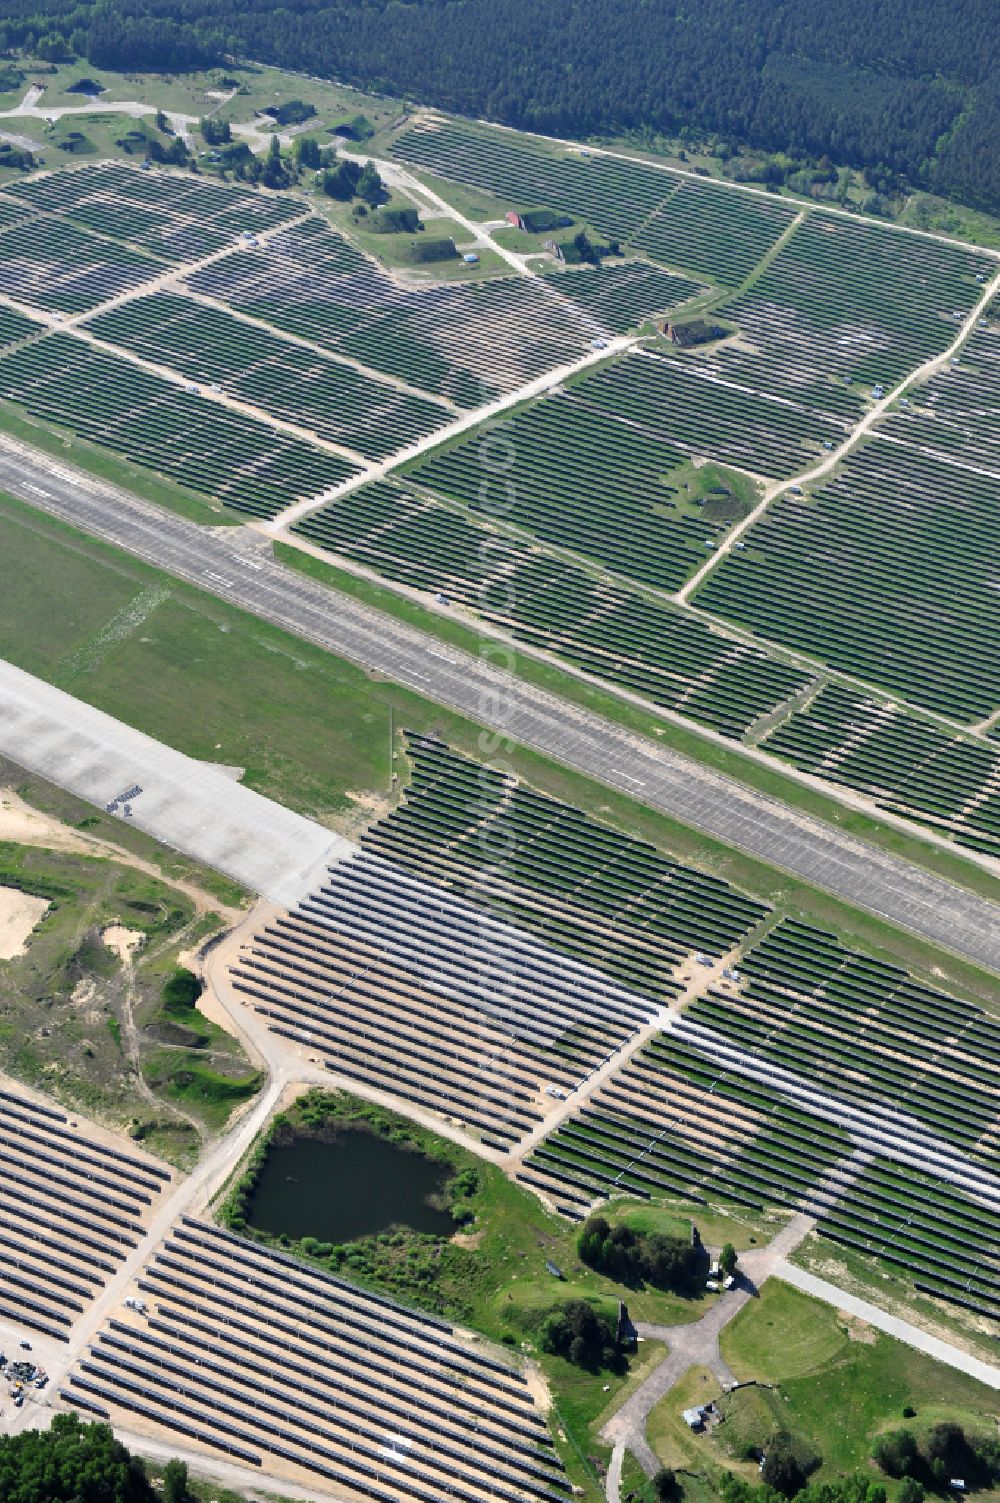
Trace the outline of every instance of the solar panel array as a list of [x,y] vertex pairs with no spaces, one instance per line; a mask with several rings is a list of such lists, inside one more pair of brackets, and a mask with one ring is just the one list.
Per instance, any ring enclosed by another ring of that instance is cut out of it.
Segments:
[[571,1489],[522,1374],[461,1339],[449,1326],[199,1221],[185,1218],[138,1281],[151,1315],[112,1320],[73,1371],[61,1396],[70,1404],[128,1424],[133,1417],[248,1464],[315,1483],[316,1477],[379,1503],[438,1503],[443,1494],[462,1503],[494,1499],[509,1503],[561,1503]]
[[80,1315],[142,1237],[151,1209],[172,1178],[169,1171],[146,1156],[109,1147],[72,1126],[64,1113],[7,1090],[0,1090],[0,1279],[0,1318],[63,1341]]

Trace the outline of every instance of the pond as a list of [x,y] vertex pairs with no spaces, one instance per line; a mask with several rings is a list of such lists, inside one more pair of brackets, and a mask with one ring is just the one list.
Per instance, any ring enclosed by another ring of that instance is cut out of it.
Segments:
[[438,1198],[452,1171],[449,1167],[362,1129],[344,1129],[328,1140],[301,1136],[286,1146],[272,1145],[246,1207],[247,1225],[274,1235],[285,1234],[294,1240],[307,1236],[333,1243],[342,1243],[402,1227],[447,1238],[457,1229],[449,1210],[439,1208]]

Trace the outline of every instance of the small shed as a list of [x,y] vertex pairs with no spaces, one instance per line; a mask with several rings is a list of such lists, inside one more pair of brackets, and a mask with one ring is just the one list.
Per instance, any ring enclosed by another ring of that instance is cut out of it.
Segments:
[[545,1265],[546,1271],[555,1278],[562,1280],[564,1277],[562,1270],[556,1264],[550,1260],[546,1260]]
[[704,1408],[701,1406],[690,1408],[682,1411],[682,1416],[685,1422],[692,1431],[700,1431],[704,1426]]
[[522,219],[520,213],[514,210],[506,211],[505,218],[507,223],[517,228],[523,228]]

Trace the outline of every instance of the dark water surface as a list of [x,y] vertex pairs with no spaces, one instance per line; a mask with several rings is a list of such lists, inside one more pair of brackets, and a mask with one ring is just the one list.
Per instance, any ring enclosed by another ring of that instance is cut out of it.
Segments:
[[287,1146],[271,1146],[246,1210],[248,1225],[275,1235],[285,1233],[294,1240],[306,1236],[338,1244],[402,1226],[424,1233],[448,1236],[457,1229],[450,1212],[429,1205],[429,1198],[440,1192],[449,1177],[449,1169],[417,1152],[406,1150],[367,1131],[347,1129],[328,1142],[304,1136]]

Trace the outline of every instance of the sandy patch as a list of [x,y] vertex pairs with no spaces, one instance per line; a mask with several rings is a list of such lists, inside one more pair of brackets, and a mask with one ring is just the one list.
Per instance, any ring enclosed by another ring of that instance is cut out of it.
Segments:
[[14,888],[0,887],[0,960],[10,960],[25,953],[30,935],[50,906],[47,900],[24,893]]
[[866,1344],[873,1344],[877,1341],[879,1333],[876,1328],[860,1318],[839,1310],[838,1319],[842,1322],[849,1340]]
[[111,925],[101,931],[101,940],[116,955],[123,966],[130,966],[133,955],[142,943],[144,937],[141,931],[129,929],[120,925]]
[[472,1233],[459,1233],[453,1234],[451,1241],[455,1245],[474,1250],[479,1247],[485,1235],[485,1229]]
[[89,1004],[96,994],[96,984],[92,978],[83,978],[76,983],[70,998],[71,1004],[78,1007]]
[[58,850],[93,853],[93,845],[55,818],[30,808],[11,788],[0,788],[0,840]]
[[197,1010],[204,1018],[220,1027],[232,1037],[242,1042],[240,1034],[231,1016],[219,999],[212,982],[198,959],[199,949],[192,949],[178,954],[178,964],[192,971],[199,976],[203,984],[203,989],[196,1003]]

